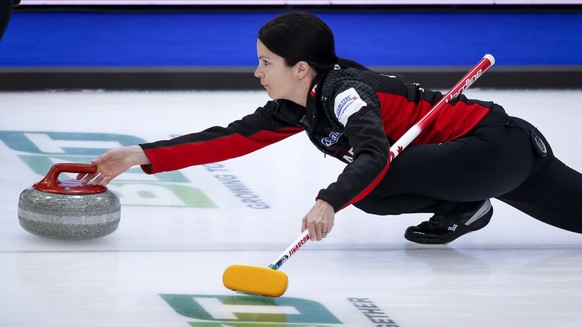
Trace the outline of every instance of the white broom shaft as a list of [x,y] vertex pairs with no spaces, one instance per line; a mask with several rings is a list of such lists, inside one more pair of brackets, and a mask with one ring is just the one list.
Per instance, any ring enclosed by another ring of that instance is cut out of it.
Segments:
[[276,261],[269,265],[269,267],[275,270],[279,269],[284,263],[286,261],[310,239],[308,232],[308,230],[305,230],[294,242],[290,244],[288,248],[283,251]]
[[[422,119],[414,125],[397,141],[390,147],[390,161],[400,154],[408,145],[412,143],[417,136],[430,124],[437,114],[447,103],[455,98],[474,83],[487,69],[494,65],[495,61],[494,57],[487,53],[477,64],[444,95]],[[277,270],[295,253],[309,240],[308,230],[305,230],[277,259],[277,260],[268,266],[271,268]]]
[[447,103],[455,98],[474,83],[487,69],[494,65],[495,61],[494,56],[487,54],[460,80],[435,104],[431,110],[395,142],[390,148],[390,160],[392,160],[404,150],[407,146],[411,144],[422,131],[436,118],[437,114]]

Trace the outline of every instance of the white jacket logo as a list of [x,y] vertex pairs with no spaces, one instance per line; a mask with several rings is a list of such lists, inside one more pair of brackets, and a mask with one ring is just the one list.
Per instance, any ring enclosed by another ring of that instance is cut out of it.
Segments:
[[331,131],[328,137],[325,137],[321,139],[321,143],[327,147],[331,146],[335,144],[339,141],[339,139],[343,133]]
[[349,117],[356,112],[361,108],[367,105],[361,98],[354,88],[351,88],[337,95],[334,101],[334,112],[339,122],[345,126],[347,123]]

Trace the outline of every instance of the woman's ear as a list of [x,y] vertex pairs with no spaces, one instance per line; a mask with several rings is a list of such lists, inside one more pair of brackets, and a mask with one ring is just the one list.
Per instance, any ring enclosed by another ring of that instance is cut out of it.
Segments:
[[303,61],[299,61],[295,66],[295,72],[298,79],[303,79],[306,77],[311,77],[312,69],[310,65],[307,62]]

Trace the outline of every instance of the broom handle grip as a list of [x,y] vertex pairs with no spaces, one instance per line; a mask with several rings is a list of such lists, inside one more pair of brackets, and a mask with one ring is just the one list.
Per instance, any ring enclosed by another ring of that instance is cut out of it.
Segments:
[[[447,103],[455,98],[469,87],[488,69],[495,64],[494,56],[487,54],[440,99],[427,114],[415,124],[390,147],[390,155],[389,160],[391,161],[397,156],[409,145],[413,142],[416,138],[436,117],[438,113]],[[268,267],[272,269],[277,270],[295,253],[309,240],[309,235],[307,229],[272,263]]]

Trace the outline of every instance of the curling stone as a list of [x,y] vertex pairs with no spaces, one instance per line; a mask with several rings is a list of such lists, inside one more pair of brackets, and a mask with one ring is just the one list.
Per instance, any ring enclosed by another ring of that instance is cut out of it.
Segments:
[[61,163],[53,166],[42,180],[20,194],[18,214],[20,224],[26,231],[39,236],[55,239],[66,240],[88,240],[105,236],[115,231],[120,223],[120,202],[118,197],[104,186],[98,185],[85,185],[75,179],[63,180],[57,179],[62,172],[75,173],[96,173],[96,166],[88,164],[68,163]]

